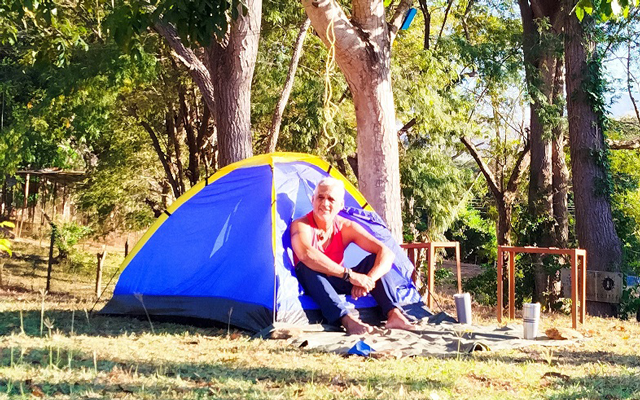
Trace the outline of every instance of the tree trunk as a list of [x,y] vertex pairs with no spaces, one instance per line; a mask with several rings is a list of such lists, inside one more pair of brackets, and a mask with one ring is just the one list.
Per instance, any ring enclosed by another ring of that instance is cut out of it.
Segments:
[[284,87],[275,109],[269,134],[269,138],[267,148],[267,152],[271,153],[276,151],[276,146],[282,120],[283,113],[293,86],[294,79],[300,57],[301,57],[303,45],[310,22],[309,18],[307,18],[301,26],[294,46],[294,51],[292,55]]
[[[395,122],[395,112],[391,90],[390,71],[377,75],[374,67],[360,76],[357,82],[350,82],[350,86],[356,111],[356,117],[358,128],[358,176],[359,188],[365,197],[386,222],[396,239],[402,238],[402,231],[398,142],[397,136],[394,128]],[[367,86],[367,81],[372,87]]]
[[497,231],[497,241],[498,245],[510,246],[511,242],[510,235],[511,231],[512,209],[512,205],[508,203],[502,198],[496,198],[496,206],[498,214]]
[[[342,9],[333,0],[323,0],[319,1],[303,0],[303,5],[316,31],[327,47],[332,46],[331,41],[327,36],[327,30],[335,35],[335,59],[346,79],[354,101],[357,125],[358,161],[358,176],[359,188],[367,200],[386,222],[395,238],[400,240],[402,233],[398,141],[395,126],[395,109],[391,87],[390,64],[390,49],[391,37],[385,18],[383,0],[352,0],[352,19],[347,18]],[[400,3],[405,5],[410,2]]]
[[[522,244],[546,247],[557,245],[554,214],[553,169],[553,131],[558,125],[562,112],[557,102],[556,94],[561,91],[561,82],[556,79],[561,62],[553,38],[559,36],[561,27],[558,22],[559,8],[556,1],[542,0],[518,0],[523,27],[523,49],[528,92],[531,99],[530,106],[530,131],[531,159],[528,204],[529,212],[533,220],[542,222],[528,243]],[[549,277],[539,256],[534,256],[534,280],[535,284],[533,300],[546,303],[544,293],[548,288]],[[544,20],[544,24],[539,23]]]
[[240,11],[238,19],[231,22],[227,36],[221,43],[215,42],[205,49],[204,60],[200,59],[193,50],[184,46],[173,26],[162,21],[155,24],[155,29],[165,38],[180,60],[188,69],[216,123],[217,147],[219,151],[218,166],[222,167],[229,164],[252,156],[252,138],[250,121],[251,85],[257,54],[261,20],[262,0],[249,0],[245,3],[247,10],[246,14]]
[[[596,79],[593,70],[587,67],[587,63],[592,61],[594,46],[593,42],[575,15],[568,15],[565,22],[566,87],[572,174],[576,213],[576,229],[579,245],[587,250],[588,258],[588,266],[589,270],[619,271],[622,258],[622,248],[614,226],[609,198],[604,189],[608,178],[605,165],[597,159],[606,156],[602,127],[584,88],[586,81]],[[602,315],[615,315],[615,305],[606,303],[588,302],[587,309],[591,314]],[[572,10],[576,1],[567,1],[567,10]],[[586,17],[583,23],[590,18]]]
[[261,18],[262,0],[247,0],[246,5],[247,9],[246,16],[240,11],[238,18],[230,24],[229,31],[224,41],[220,43],[216,42],[212,43],[207,50],[209,70],[214,84],[214,90],[216,97],[214,113],[216,123],[219,154],[219,168],[252,156],[251,111],[251,84],[257,55]]

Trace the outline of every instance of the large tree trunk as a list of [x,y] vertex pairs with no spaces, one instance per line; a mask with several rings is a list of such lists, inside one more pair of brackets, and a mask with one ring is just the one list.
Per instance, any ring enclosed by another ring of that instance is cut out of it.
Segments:
[[[622,248],[614,226],[609,198],[604,189],[608,178],[605,165],[597,159],[606,155],[602,128],[584,89],[585,81],[595,79],[593,69],[588,69],[587,64],[594,55],[594,44],[582,25],[574,15],[568,15],[565,22],[565,46],[567,103],[574,198],[576,211],[576,229],[579,245],[587,250],[588,258],[588,266],[589,270],[619,271],[622,258]],[[602,315],[615,315],[615,305],[605,303],[587,302],[587,309],[591,314]],[[566,1],[567,10],[573,9],[575,1]]]
[[208,49],[208,66],[214,85],[214,92],[216,96],[214,114],[216,123],[219,154],[219,168],[252,156],[251,111],[251,86],[257,54],[261,20],[262,0],[246,0],[247,14],[240,12],[237,20],[231,22],[227,37],[221,42],[213,42]]
[[391,87],[390,64],[390,46],[391,40],[382,0],[352,0],[352,19],[347,18],[339,5],[332,0],[303,0],[302,2],[314,28],[325,44],[330,48],[332,39],[327,37],[327,28],[335,34],[335,59],[347,81],[354,100],[357,124],[358,144],[358,180],[361,191],[365,197],[386,222],[395,237],[400,240],[402,233],[400,186],[397,133],[395,127],[395,109]]
[[[528,91],[531,99],[530,110],[530,130],[531,160],[528,207],[533,220],[543,221],[531,242],[525,244],[545,247],[558,246],[558,240],[556,236],[553,182],[554,182],[553,155],[553,130],[558,128],[562,111],[557,102],[557,94],[562,92],[562,80],[557,80],[557,74],[561,73],[561,59],[558,54],[553,37],[559,37],[561,29],[559,3],[555,0],[518,0],[523,26],[523,48]],[[540,257],[536,256],[534,301],[546,302],[544,293],[549,287],[549,277],[545,271]],[[566,200],[557,204],[566,204]],[[552,112],[556,113],[554,119]]]

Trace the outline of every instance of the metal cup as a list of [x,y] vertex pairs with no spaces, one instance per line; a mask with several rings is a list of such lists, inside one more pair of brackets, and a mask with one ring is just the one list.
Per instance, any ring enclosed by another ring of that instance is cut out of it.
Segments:
[[472,324],[471,298],[469,293],[462,293],[460,294],[454,294],[454,298],[456,307],[458,322],[462,324]]
[[531,340],[535,340],[536,338],[539,324],[540,314],[540,303],[524,303],[523,306],[523,313],[524,335],[524,339]]

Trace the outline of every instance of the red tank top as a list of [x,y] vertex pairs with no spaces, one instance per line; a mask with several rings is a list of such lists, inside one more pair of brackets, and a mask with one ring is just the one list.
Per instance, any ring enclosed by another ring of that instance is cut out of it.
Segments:
[[[312,240],[312,246],[322,252],[332,260],[338,264],[343,265],[344,251],[345,250],[340,229],[342,227],[338,222],[337,216],[334,221],[332,236],[326,249],[325,249],[320,245],[319,240],[315,233]],[[317,226],[313,217],[313,210],[306,215],[306,216],[312,228],[317,229]],[[296,266],[299,261],[294,252],[294,264]]]

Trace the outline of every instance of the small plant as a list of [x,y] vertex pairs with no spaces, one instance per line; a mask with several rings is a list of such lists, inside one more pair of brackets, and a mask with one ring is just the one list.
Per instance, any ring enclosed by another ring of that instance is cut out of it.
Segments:
[[541,354],[549,366],[551,366],[553,362],[554,356],[554,352],[552,348],[547,347],[542,350],[541,349]]
[[434,272],[435,284],[438,286],[444,284],[449,284],[454,283],[454,279],[455,275],[454,272],[449,269],[445,268],[437,268]]
[[619,314],[622,319],[628,319],[633,316],[640,312],[640,284],[633,285],[624,287],[620,303],[620,310]]
[[54,242],[59,252],[57,258],[58,261],[63,261],[67,260],[72,249],[80,240],[90,235],[92,231],[91,228],[71,222],[70,223],[66,223],[61,226],[54,225],[55,237]]

